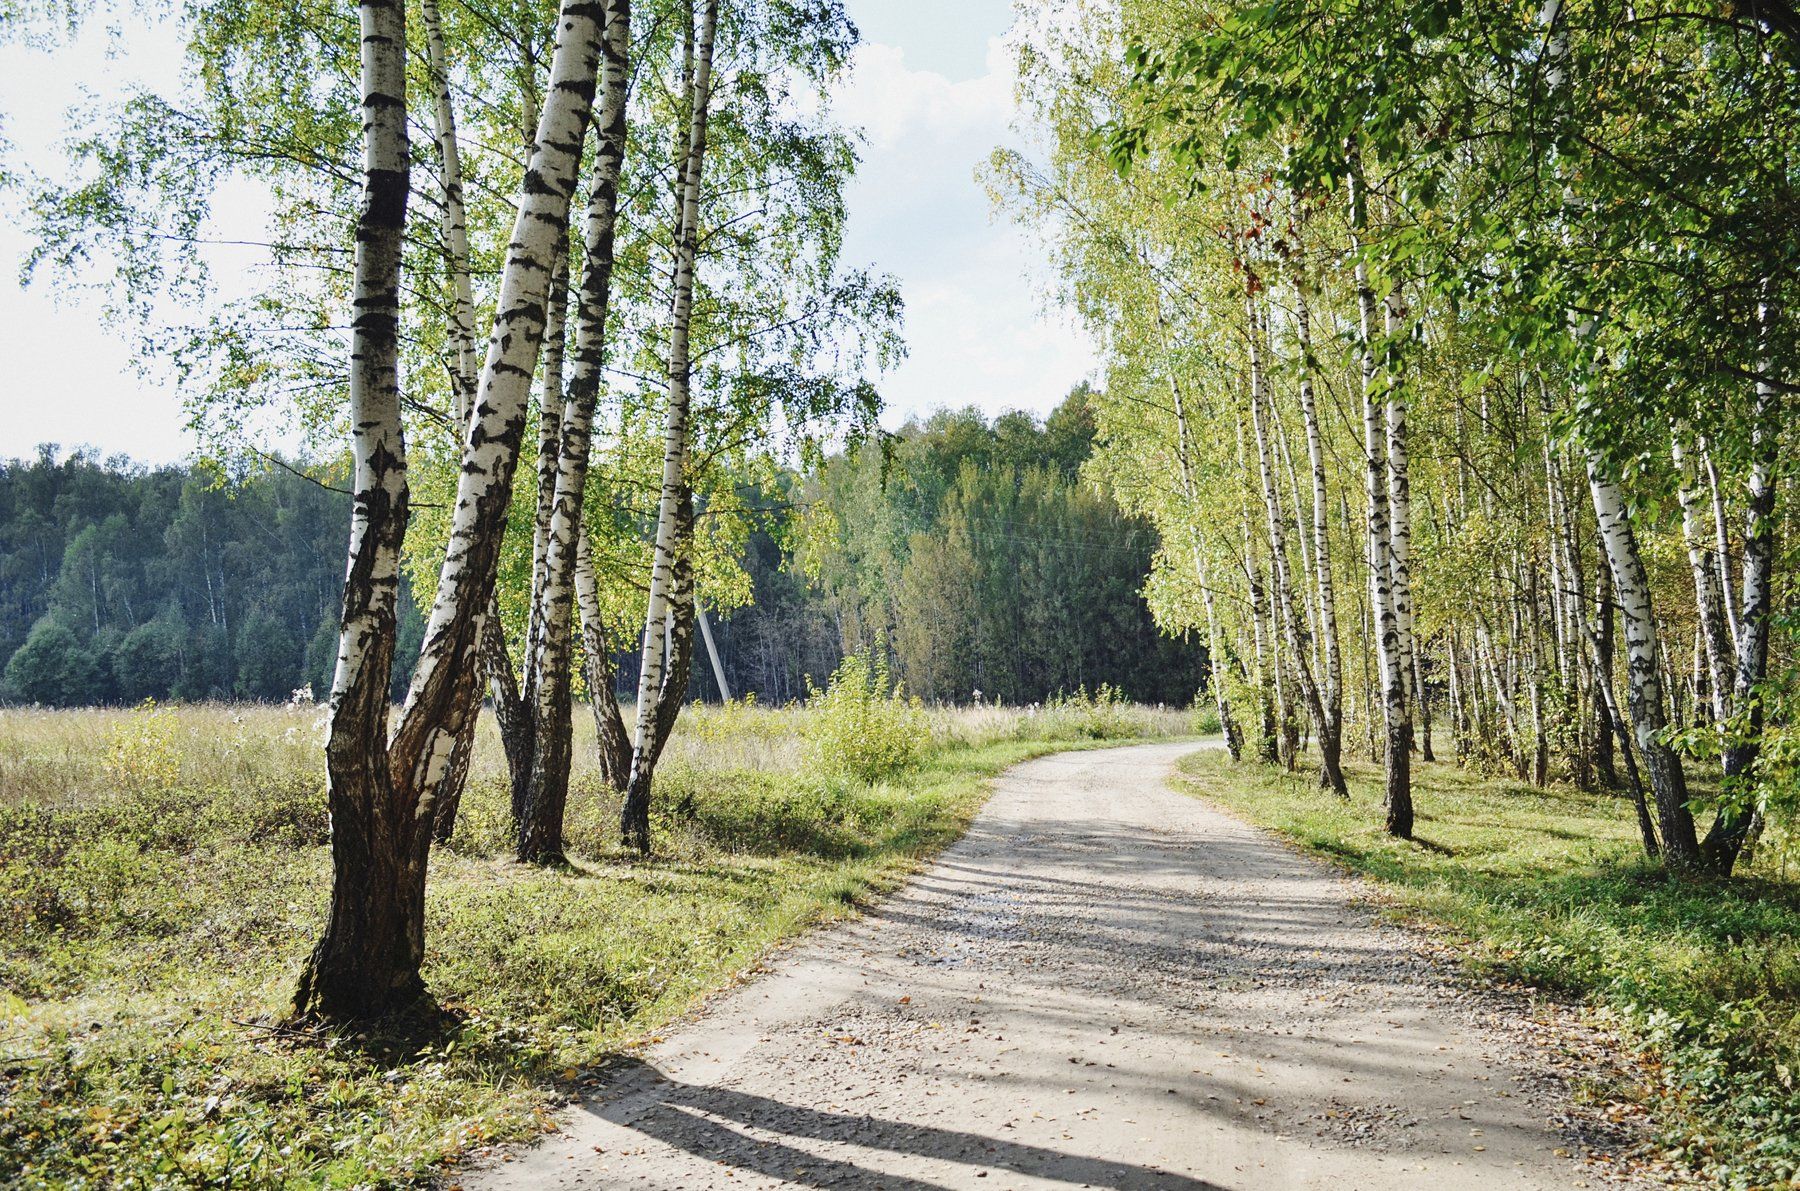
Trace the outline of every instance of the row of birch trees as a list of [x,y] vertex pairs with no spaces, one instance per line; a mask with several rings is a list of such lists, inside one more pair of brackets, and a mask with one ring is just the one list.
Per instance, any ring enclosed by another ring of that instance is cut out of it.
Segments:
[[1101,343],[1107,363],[1094,474],[1159,528],[1161,546],[1148,594],[1166,630],[1199,630],[1211,644],[1214,696],[1233,756],[1318,770],[1321,785],[1343,796],[1347,758],[1383,765],[1385,829],[1412,835],[1414,759],[1456,761],[1540,785],[1563,779],[1632,798],[1645,850],[1677,870],[1723,874],[1796,809],[1793,721],[1796,688],[1790,521],[1800,243],[1796,243],[1800,28],[1782,5],[1713,10],[1553,0],[1546,6],[1348,3],[1072,3],[1046,7],[1024,32],[1020,86],[1042,151],[996,155],[988,175],[999,200],[1046,234],[1061,293]]
[[[94,114],[72,154],[71,178],[40,186],[41,263],[69,266],[105,251],[120,308],[188,372],[196,422],[228,446],[251,442],[271,425],[351,445],[352,524],[327,749],[333,883],[328,923],[298,982],[296,1014],[356,1020],[404,1009],[420,999],[429,849],[452,831],[484,696],[493,700],[507,754],[521,861],[561,862],[575,695],[592,690],[603,775],[621,794],[621,836],[648,852],[654,771],[687,689],[698,607],[743,604],[749,582],[736,562],[750,524],[742,495],[826,436],[866,431],[879,409],[866,375],[897,352],[899,303],[890,282],[839,267],[844,186],[856,162],[851,136],[830,118],[828,89],[856,38],[840,4],[778,0],[615,0],[503,3],[469,0],[365,0],[354,6],[225,0],[183,7],[191,80],[180,96],[141,94]],[[215,286],[224,209],[248,191],[269,207],[258,272]],[[432,597],[411,687],[397,712],[387,693],[403,576]],[[629,641],[641,647],[639,694],[627,713],[613,697],[612,658]],[[195,297],[172,318],[169,294]]]

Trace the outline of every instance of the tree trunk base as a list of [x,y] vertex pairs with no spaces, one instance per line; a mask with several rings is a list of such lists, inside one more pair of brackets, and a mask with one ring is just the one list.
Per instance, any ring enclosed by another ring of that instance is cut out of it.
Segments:
[[1414,812],[1410,780],[1410,766],[1412,745],[1410,721],[1390,725],[1388,736],[1385,794],[1384,798],[1385,828],[1390,835],[1403,839],[1413,838]]

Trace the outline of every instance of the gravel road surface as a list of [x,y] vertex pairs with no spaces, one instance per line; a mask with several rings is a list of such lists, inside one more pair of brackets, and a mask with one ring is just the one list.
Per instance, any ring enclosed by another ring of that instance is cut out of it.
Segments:
[[1376,924],[1351,882],[1230,816],[1168,789],[1166,777],[1193,743],[1143,745],[1046,757],[1009,770],[965,839],[863,919],[814,933],[772,959],[768,973],[718,998],[565,1115],[560,1134],[459,1179],[465,1188],[938,1188],[1558,1188],[1601,1185],[1551,1122],[1560,1112],[1525,1050],[1503,1038],[1471,998],[1446,986],[1404,930]]

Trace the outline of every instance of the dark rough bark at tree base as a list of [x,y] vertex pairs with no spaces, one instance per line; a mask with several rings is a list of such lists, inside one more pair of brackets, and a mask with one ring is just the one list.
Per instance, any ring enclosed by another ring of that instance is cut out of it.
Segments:
[[1386,781],[1384,801],[1385,828],[1389,835],[1404,839],[1413,838],[1414,812],[1410,781],[1412,734],[1410,720],[1391,725],[1388,734],[1388,748],[1386,762]]
[[[379,861],[367,850],[351,848],[363,854],[337,859],[353,877],[349,887],[341,880],[334,885],[331,919],[301,974],[292,1005],[293,1018],[341,1021],[378,1019],[413,1008],[429,999],[420,971],[423,954],[424,881],[413,879],[407,867]],[[391,896],[388,891],[397,887],[406,889],[402,897]]]
[[[599,688],[594,695],[593,714],[596,725],[596,748],[601,775],[608,787],[621,793],[625,791],[629,781],[631,747],[618,702],[609,688]],[[590,691],[597,690],[590,678]]]
[[564,863],[563,831],[568,791],[568,775],[573,756],[571,705],[566,698],[555,704],[561,719],[537,724],[537,747],[533,763],[533,772],[522,814],[518,820],[519,836],[517,846],[518,860],[528,864],[551,865]]
[[487,678],[495,716],[507,765],[513,814],[516,821],[522,810],[528,784],[531,759],[531,730],[530,706],[521,691],[508,650],[497,602],[492,602],[487,622],[483,625],[482,666]]
[[1320,788],[1331,792],[1340,799],[1348,800],[1347,783],[1342,771],[1341,762],[1341,736],[1337,741],[1320,740],[1321,764],[1319,774],[1319,782]]

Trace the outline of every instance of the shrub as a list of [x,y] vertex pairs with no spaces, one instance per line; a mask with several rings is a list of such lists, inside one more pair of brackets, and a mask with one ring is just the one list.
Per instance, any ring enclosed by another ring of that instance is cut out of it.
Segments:
[[1065,693],[1053,697],[1046,705],[1046,713],[1054,727],[1054,734],[1060,736],[1074,736],[1097,740],[1135,737],[1141,734],[1140,723],[1130,714],[1131,705],[1119,689],[1109,684],[1103,684],[1090,694],[1084,685],[1073,694]]
[[1197,735],[1208,736],[1220,734],[1223,730],[1216,702],[1212,697],[1210,689],[1204,687],[1197,693],[1190,711],[1190,730]]
[[929,720],[917,699],[908,700],[899,686],[893,683],[885,657],[860,651],[846,656],[823,693],[809,683],[809,710],[814,714],[808,733],[815,761],[823,770],[867,784],[903,770],[917,759],[930,738]]
[[114,728],[109,735],[104,769],[108,777],[124,792],[136,795],[161,795],[173,790],[180,775],[180,752],[177,745],[175,717],[168,708],[158,708],[154,699],[146,699],[127,720]]

